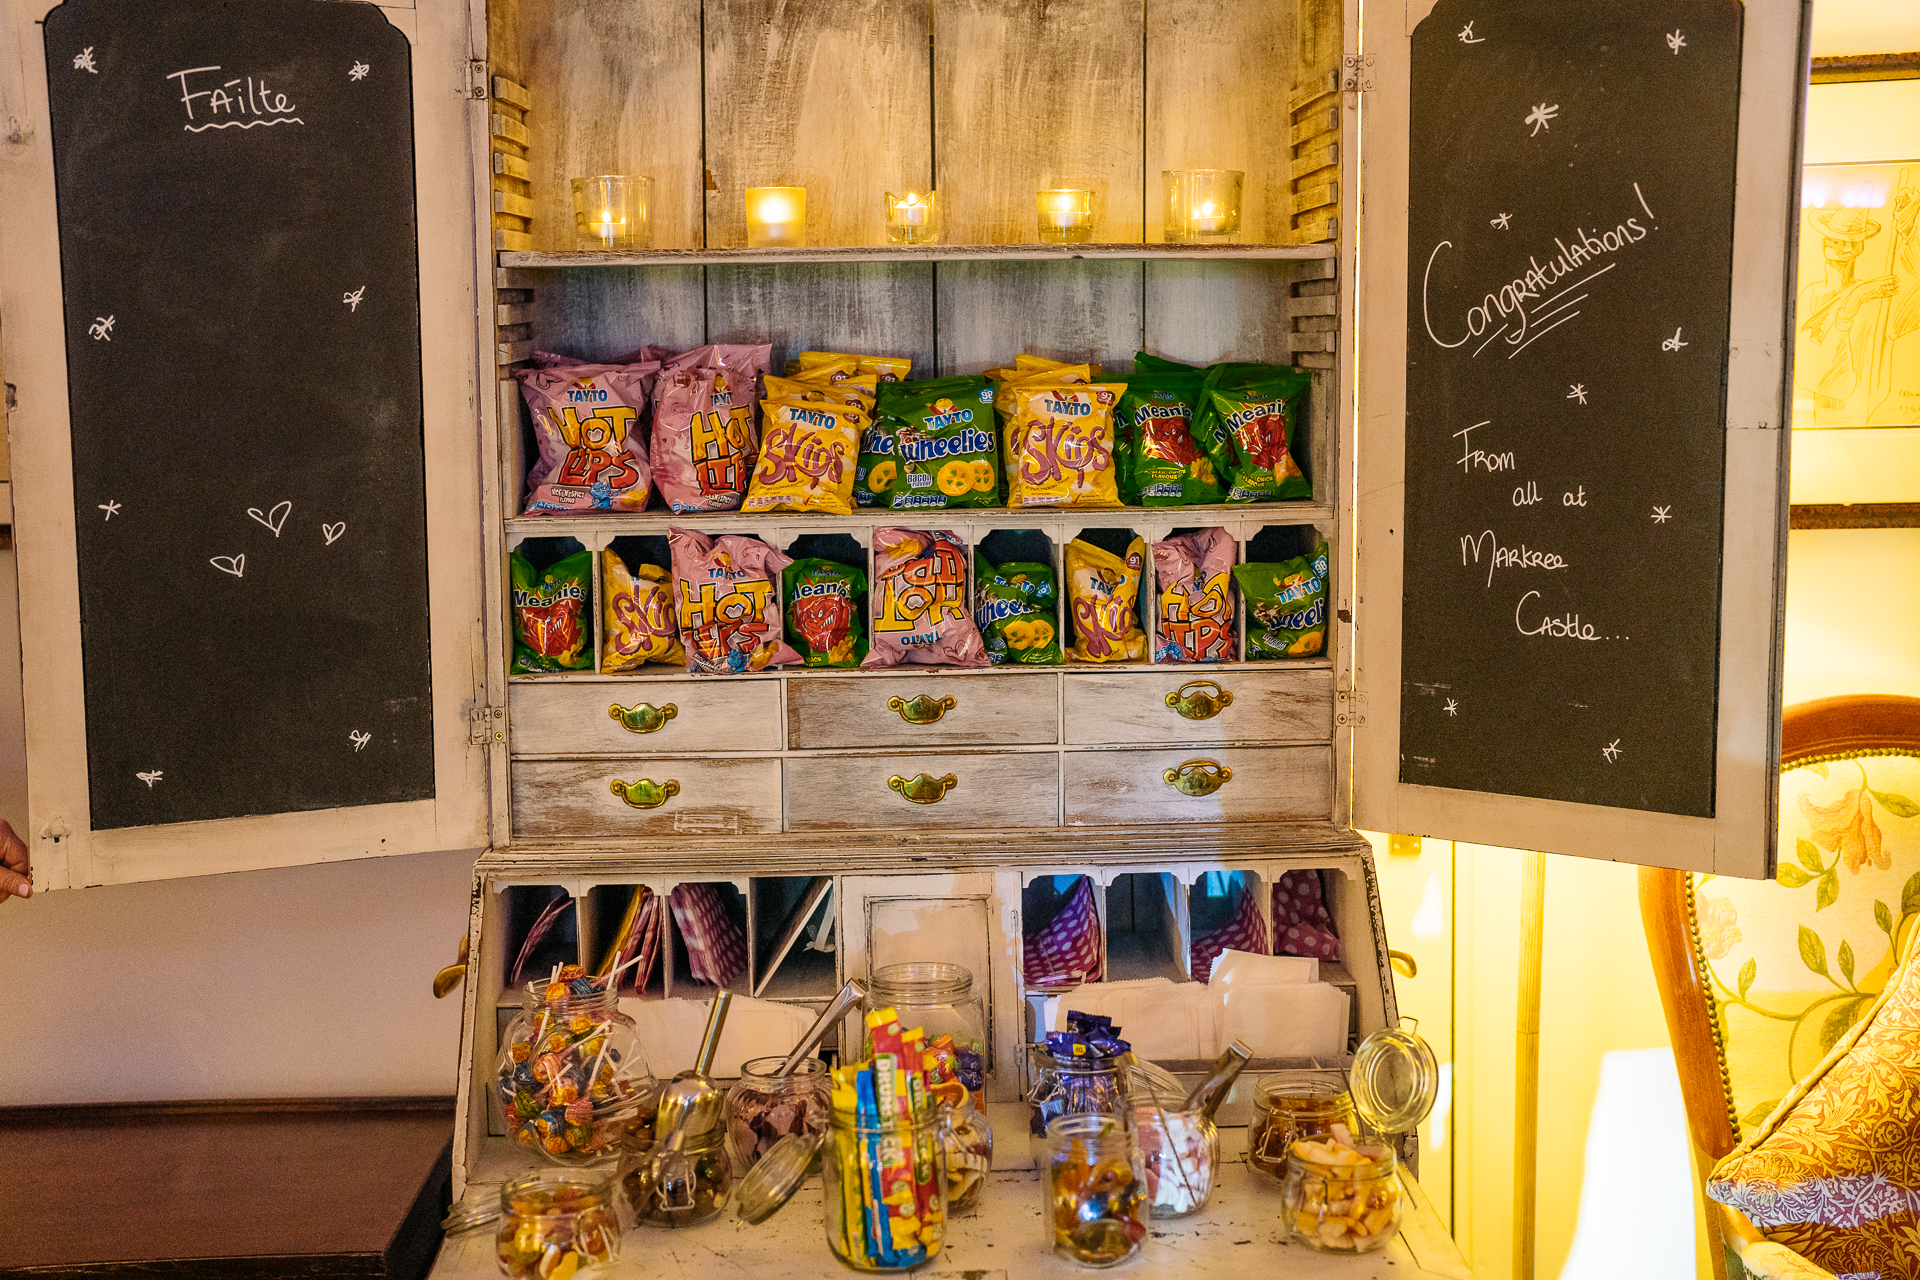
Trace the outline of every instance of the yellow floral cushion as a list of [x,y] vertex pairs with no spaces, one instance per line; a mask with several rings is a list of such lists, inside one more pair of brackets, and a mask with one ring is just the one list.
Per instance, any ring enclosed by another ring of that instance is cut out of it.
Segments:
[[1780,837],[1776,881],[1758,882],[1708,876],[1693,876],[1695,945],[1709,984],[1736,1138],[1761,1125],[1784,1097],[1873,1006],[1920,921],[1920,758],[1882,754],[1817,761],[1784,771],[1781,776]]
[[1743,1212],[1771,1238],[1840,1276],[1866,1280],[1920,1280],[1920,962],[1911,952],[1867,1017],[1844,1035],[1814,1073],[1782,1100],[1781,1108],[1714,1168],[1706,1194]]

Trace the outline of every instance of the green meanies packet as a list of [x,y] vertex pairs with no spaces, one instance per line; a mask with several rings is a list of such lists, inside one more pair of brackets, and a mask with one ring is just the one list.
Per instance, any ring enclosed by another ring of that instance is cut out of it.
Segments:
[[1193,435],[1193,420],[1201,389],[1201,376],[1194,372],[1182,374],[1135,374],[1120,401],[1119,420],[1126,426],[1126,449],[1130,456],[1129,476],[1141,504],[1150,507],[1221,503],[1226,495],[1213,461]]
[[1234,566],[1232,573],[1245,598],[1247,611],[1246,656],[1247,660],[1313,656],[1325,651],[1329,572],[1328,545],[1322,541],[1310,557],[1300,557],[1276,563],[1251,563]]
[[977,584],[975,617],[991,664],[1058,665],[1064,660],[1056,629],[1057,594],[1053,568],[1038,563],[1010,562],[995,569],[980,560],[976,569],[983,572]]
[[787,638],[808,667],[858,667],[868,648],[864,624],[866,588],[865,574],[860,568],[821,558],[802,558],[794,561],[782,571]]
[[593,667],[592,627],[586,610],[591,591],[593,552],[583,550],[563,558],[545,570],[537,570],[519,550],[510,554],[510,583],[514,638],[513,673],[533,673],[589,668]]
[[1207,373],[1195,419],[1197,441],[1207,450],[1227,490],[1227,503],[1260,502],[1311,497],[1312,489],[1293,453],[1292,442],[1310,378],[1306,373],[1289,366],[1215,365]]

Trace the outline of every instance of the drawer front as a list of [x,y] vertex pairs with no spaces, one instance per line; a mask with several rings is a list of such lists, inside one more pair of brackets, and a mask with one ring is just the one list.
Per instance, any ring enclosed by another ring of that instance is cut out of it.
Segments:
[[1067,744],[1141,743],[1215,743],[1233,741],[1328,742],[1332,735],[1334,680],[1332,670],[1250,671],[1173,665],[1155,672],[1072,672],[1067,674],[1064,699]]
[[788,758],[785,764],[789,831],[913,827],[936,828],[1055,827],[1058,820],[1059,756],[1049,753],[823,755]]
[[775,680],[714,678],[706,680],[635,680],[628,682],[511,685],[509,723],[510,751],[517,754],[556,754],[733,751],[778,751],[780,746],[779,682]]
[[1082,751],[1064,755],[1065,821],[1071,825],[1109,825],[1138,823],[1327,820],[1331,812],[1333,768],[1330,746]]
[[609,760],[515,761],[510,764],[512,819],[516,836],[536,837],[695,834],[751,834],[779,832],[781,820],[780,763],[778,759],[701,759],[647,757]]
[[1055,743],[1059,741],[1058,675],[1049,673],[995,674],[965,677],[904,674],[898,677],[795,677],[788,682],[789,745],[795,749],[905,746],[910,747]]

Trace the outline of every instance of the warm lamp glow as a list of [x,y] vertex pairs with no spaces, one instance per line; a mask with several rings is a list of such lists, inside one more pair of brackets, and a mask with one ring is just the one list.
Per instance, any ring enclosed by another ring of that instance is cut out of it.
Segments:
[[758,187],[745,190],[748,247],[803,247],[806,243],[806,193],[803,187]]

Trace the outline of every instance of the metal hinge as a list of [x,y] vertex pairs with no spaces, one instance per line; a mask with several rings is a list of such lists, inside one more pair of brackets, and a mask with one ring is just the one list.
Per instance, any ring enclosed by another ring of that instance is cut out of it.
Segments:
[[506,708],[501,706],[474,707],[470,712],[470,745],[492,746],[505,743],[507,739]]
[[1366,697],[1365,692],[1357,689],[1342,689],[1337,692],[1337,700],[1339,707],[1336,713],[1336,724],[1342,726],[1350,725],[1362,726],[1366,723],[1365,714]]
[[484,59],[474,59],[467,62],[467,79],[465,96],[472,99],[483,100],[489,98],[489,86],[488,65]]
[[1342,91],[1361,94],[1374,88],[1373,71],[1375,60],[1374,55],[1346,55],[1342,61]]

